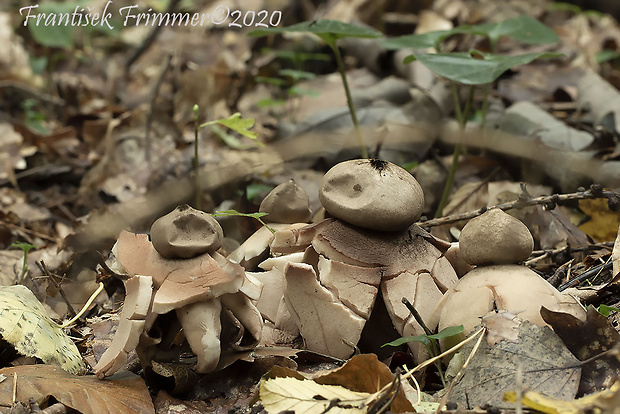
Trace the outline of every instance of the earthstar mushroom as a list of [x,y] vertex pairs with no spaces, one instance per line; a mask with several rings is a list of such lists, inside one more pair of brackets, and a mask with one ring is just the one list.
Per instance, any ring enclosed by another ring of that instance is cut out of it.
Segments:
[[[284,268],[288,262],[298,262],[302,260],[303,254],[281,255],[277,257],[269,257],[269,247],[275,236],[270,230],[295,230],[305,226],[312,216],[310,206],[309,198],[306,192],[291,179],[275,187],[262,201],[259,208],[259,212],[269,213],[262,217],[269,227],[263,226],[252,235],[238,248],[229,255],[228,259],[241,265],[247,270],[246,277],[264,285],[261,296],[256,298],[255,303],[265,320],[263,331],[264,344],[270,345],[274,344],[291,343],[299,334],[299,330],[295,324],[283,300]],[[257,267],[264,271],[255,271]]]
[[[319,197],[327,211],[334,217],[300,228],[279,230],[270,245],[272,254],[304,253],[304,263],[288,263],[284,270],[284,300],[309,349],[342,358],[350,357],[375,304],[380,289],[387,309],[397,331],[402,335],[415,335],[425,333],[401,301],[404,296],[414,303],[426,322],[445,290],[457,282],[453,268],[440,250],[431,243],[432,237],[413,223],[421,216],[424,203],[422,190],[413,177],[403,169],[389,162],[378,160],[353,160],[340,163],[327,172],[320,186]],[[423,347],[412,345],[416,358],[424,358]],[[347,320],[347,330],[341,327],[342,320]]]
[[[480,323],[481,317],[494,310],[505,310],[516,314],[521,318],[541,326],[546,325],[540,314],[540,307],[544,306],[551,310],[565,312],[585,321],[585,311],[575,299],[558,291],[544,279],[527,267],[515,263],[527,259],[533,250],[533,239],[527,227],[519,220],[496,208],[488,211],[467,223],[461,231],[460,252],[464,259],[476,267],[463,276],[458,282],[448,290],[439,304],[433,316],[438,320],[439,330],[449,326],[464,325],[464,336]],[[450,341],[459,341],[458,337]]]
[[[126,303],[121,314],[121,323],[112,344],[93,369],[99,378],[111,375],[122,366],[129,351],[142,343],[148,343],[146,333],[158,315],[175,310],[190,347],[197,357],[196,372],[209,372],[217,368],[221,351],[220,337],[221,327],[220,321],[222,309],[229,309],[247,333],[252,336],[254,346],[261,338],[262,318],[244,290],[258,297],[256,282],[248,280],[242,267],[230,261],[215,251],[221,245],[222,231],[218,223],[209,216],[187,206],[181,206],[152,226],[151,236],[158,243],[152,243],[146,234],[121,233],[113,251],[119,266],[132,277],[126,283]],[[164,245],[165,257],[155,247]],[[182,250],[185,245],[189,251]]]

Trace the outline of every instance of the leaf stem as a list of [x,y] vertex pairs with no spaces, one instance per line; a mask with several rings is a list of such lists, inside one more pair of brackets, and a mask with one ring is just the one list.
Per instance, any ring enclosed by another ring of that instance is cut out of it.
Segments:
[[[418,311],[415,308],[404,296],[401,301],[407,308],[412,314],[416,320],[424,330],[427,336],[434,334],[432,332],[426,325]],[[440,352],[438,341],[434,338],[428,337],[428,345],[426,342],[425,345],[431,357],[437,356]],[[445,380],[445,376],[443,372],[441,360],[438,360],[434,362],[440,378],[444,387],[447,385]]]
[[344,65],[341,54],[335,42],[327,42],[327,43],[333,51],[335,56],[339,72],[341,76],[346,95],[347,102],[354,127],[360,147],[362,158],[369,158],[362,133],[359,125],[357,116],[347,79]]
[[465,104],[465,108],[461,110],[456,83],[452,81],[453,98],[455,102],[455,110],[457,119],[459,126],[459,137],[458,142],[455,146],[451,165],[441,199],[435,214],[435,218],[441,217],[443,213],[443,210],[447,204],[453,188],[456,173],[458,166],[459,158],[461,153],[464,149],[462,142],[464,132],[467,121],[468,120],[475,89],[474,85],[470,86],[469,93]]

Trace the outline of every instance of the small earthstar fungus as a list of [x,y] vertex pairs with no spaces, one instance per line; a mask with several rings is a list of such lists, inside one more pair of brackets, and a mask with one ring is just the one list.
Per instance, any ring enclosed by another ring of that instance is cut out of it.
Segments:
[[[396,330],[401,335],[410,336],[424,334],[424,330],[402,302],[405,297],[412,303],[428,326],[434,327],[437,321],[430,319],[435,307],[447,289],[457,282],[456,274],[440,248],[448,247],[414,224],[421,214],[424,207],[423,191],[414,177],[403,169],[387,161],[361,159],[346,161],[336,165],[325,174],[320,186],[319,197],[326,210],[332,217],[317,223],[277,231],[271,244],[271,254],[276,257],[282,255],[303,254],[300,262],[298,257],[281,265],[284,276],[283,296],[290,318],[299,331],[308,349],[345,359],[352,354],[380,293]],[[410,346],[417,360],[426,357],[426,351],[422,345],[413,342]]]
[[[125,364],[128,352],[135,349],[141,350],[157,343],[157,339],[150,336],[149,331],[159,315],[174,311],[189,345],[197,359],[195,370],[200,373],[209,372],[219,368],[221,350],[249,350],[260,341],[263,323],[259,312],[251,301],[258,299],[262,287],[260,283],[246,278],[244,270],[241,266],[226,259],[216,251],[221,246],[223,233],[218,223],[210,215],[187,206],[180,206],[172,212],[156,221],[151,228],[151,242],[146,234],[121,233],[113,249],[113,254],[117,261],[115,268],[131,276],[125,283],[126,297],[118,329],[111,346],[103,355],[93,370],[99,378],[110,376]],[[237,331],[232,340],[222,337],[222,322],[231,324]],[[151,361],[142,361],[143,365],[148,365]]]

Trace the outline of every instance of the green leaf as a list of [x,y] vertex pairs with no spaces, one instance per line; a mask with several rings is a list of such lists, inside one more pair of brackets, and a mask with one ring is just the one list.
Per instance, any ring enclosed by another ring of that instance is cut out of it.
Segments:
[[225,144],[231,148],[239,150],[247,149],[249,146],[245,144],[236,136],[229,134],[222,128],[216,124],[214,125],[210,125],[211,131],[221,139]]
[[30,250],[34,249],[38,248],[37,247],[29,243],[23,242],[15,242],[11,244],[10,247],[15,247],[20,249],[23,250],[24,254],[27,254]]
[[266,194],[274,188],[273,185],[269,185],[257,183],[252,183],[247,185],[246,190],[246,197],[249,201],[253,201],[257,197],[262,194]]
[[259,136],[254,132],[248,130],[253,126],[256,121],[252,118],[246,118],[248,119],[241,118],[241,113],[236,113],[227,118],[219,119],[211,121],[201,124],[199,128],[202,128],[210,125],[219,124],[229,128],[242,135],[248,138],[255,139]]
[[601,314],[606,317],[610,317],[609,316],[612,311],[616,312],[620,312],[620,309],[610,306],[602,304],[597,308],[597,311]]
[[407,35],[383,40],[380,42],[382,46],[389,50],[404,48],[419,49],[425,49],[431,47],[437,48],[442,41],[457,33],[453,30],[446,30],[442,31],[436,31],[420,34]]
[[210,214],[215,217],[220,216],[236,216],[249,217],[257,219],[268,214],[269,213],[242,213],[237,211],[233,209],[230,210],[216,211],[217,212]]
[[310,80],[317,78],[315,74],[311,72],[301,70],[287,69],[283,69],[278,71],[278,73],[282,76],[286,76],[290,77],[293,81],[303,80],[301,79]]
[[[554,58],[562,56],[561,54],[545,52],[523,54],[521,55],[509,56],[486,54],[477,51],[473,51],[469,53],[464,52],[452,53],[441,53],[435,54],[417,53],[406,58],[405,63],[409,62],[416,59],[437,74],[454,81],[469,85],[480,85],[490,83],[494,81],[505,72],[509,69],[523,64],[527,64],[538,58]],[[478,57],[483,57],[482,60],[471,55],[474,54]]]
[[444,328],[443,330],[438,333],[433,335],[429,335],[429,338],[439,340],[454,336],[460,334],[464,332],[464,328],[463,324],[458,326],[452,326]]
[[527,44],[542,44],[555,43],[559,40],[557,34],[551,29],[536,19],[529,16],[521,16],[516,18],[510,19],[497,23],[489,23],[471,26],[468,25],[460,26],[450,30],[435,31],[422,34],[409,35],[388,39],[381,42],[383,46],[389,49],[409,48],[416,49],[425,49],[433,46],[437,51],[442,41],[456,34],[467,34],[483,36],[489,38],[493,45],[495,44],[500,37],[505,36]]
[[400,338],[388,343],[382,345],[382,347],[389,346],[399,346],[409,342],[418,342],[422,343],[427,346],[430,344],[430,339],[438,340],[443,339],[460,334],[465,330],[462,324],[458,326],[453,326],[445,328],[440,332],[436,334],[430,335],[409,336]]
[[431,343],[427,335],[420,335],[418,336],[412,336],[402,337],[391,342],[382,345],[382,347],[391,346],[395,346],[393,347],[399,346],[405,344],[409,342],[418,342],[422,343],[427,346]]
[[217,123],[227,127],[246,137],[251,138],[257,138],[257,134],[253,131],[249,131],[249,128],[253,127],[255,123],[255,120],[251,118],[243,119],[240,113],[236,113],[227,118],[218,120]]
[[575,14],[578,14],[582,12],[582,10],[579,6],[563,2],[552,2],[554,3],[550,3],[547,7],[547,10],[552,11],[566,11],[571,12]]
[[[39,5],[38,8],[30,10],[30,15],[46,13],[46,17],[50,16],[55,16],[54,23],[50,20],[48,24],[45,19],[40,20],[38,26],[36,19],[32,18],[28,19],[27,26],[35,41],[43,46],[52,47],[57,47],[69,49],[73,47],[75,27],[71,23],[71,14],[75,11],[76,7],[82,7],[85,2],[84,0],[70,2],[63,2],[53,3],[49,2]],[[67,21],[64,17],[68,14],[69,22],[65,25]],[[63,16],[62,25],[58,17],[62,15]]]
[[514,18],[497,23],[491,23],[474,26],[476,28],[486,32],[493,45],[496,43],[500,37],[505,36],[526,44],[549,44],[558,42],[559,38],[553,30],[536,19],[529,16],[521,16]]
[[595,55],[597,63],[602,63],[610,61],[619,57],[620,57],[620,52],[613,50],[606,49],[599,52]]
[[224,211],[217,211],[211,215],[215,217],[220,216],[233,216],[250,217],[255,219],[261,223],[265,227],[275,234],[275,230],[267,225],[261,218],[269,213],[242,213],[235,210],[226,210]]
[[306,96],[315,98],[321,95],[320,94],[320,93],[314,90],[310,90],[302,89],[296,86],[294,86],[286,90],[291,96]]
[[277,107],[282,106],[286,104],[286,100],[276,100],[269,98],[265,98],[263,99],[262,99],[257,102],[257,106],[258,108]]
[[330,45],[334,45],[337,40],[348,37],[363,38],[375,38],[382,37],[382,34],[374,29],[334,20],[319,20],[317,21],[309,21],[303,22],[287,27],[273,27],[264,29],[260,29],[249,32],[248,35],[257,37],[285,33],[312,33],[318,36]]

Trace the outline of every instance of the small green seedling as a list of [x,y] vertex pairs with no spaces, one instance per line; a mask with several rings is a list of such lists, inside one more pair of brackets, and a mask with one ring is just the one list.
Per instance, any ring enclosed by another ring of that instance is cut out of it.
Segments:
[[342,57],[337,45],[338,40],[349,37],[362,38],[377,38],[383,35],[374,29],[355,25],[339,21],[331,20],[319,20],[303,22],[287,27],[275,27],[264,29],[255,30],[248,33],[251,36],[264,36],[281,33],[312,33],[318,36],[328,45],[335,55],[336,61],[345,91],[348,105],[354,128],[359,142],[362,158],[368,158],[368,154],[358,121],[350,90]]
[[21,269],[19,273],[16,278],[16,284],[22,284],[23,280],[29,269],[27,262],[28,254],[30,250],[38,248],[30,243],[22,242],[15,242],[9,246],[14,247],[21,249],[23,252],[23,260]]
[[602,304],[597,308],[597,311],[605,317],[609,317],[610,316],[611,312],[620,312],[620,309],[610,306]]
[[275,234],[275,230],[267,225],[261,218],[262,217],[268,214],[268,213],[259,212],[255,213],[242,213],[235,210],[226,210],[222,211],[217,211],[211,214],[213,217],[224,216],[231,216],[250,217],[255,219],[259,222],[270,231]]
[[[383,345],[381,347],[392,346],[396,347],[411,342],[418,342],[424,344],[424,345],[432,358],[440,354],[439,341],[443,339],[458,335],[464,332],[464,328],[463,324],[458,326],[445,327],[443,330],[436,334],[429,334],[403,337]],[[442,382],[444,386],[446,385],[440,359],[434,363],[438,370]]]
[[[270,84],[276,86],[285,92],[287,99],[273,99],[269,98],[260,100],[257,104],[259,108],[268,107],[276,107],[285,105],[290,102],[292,98],[307,96],[315,97],[319,95],[316,91],[312,91],[300,89],[297,85],[301,80],[313,80],[316,76],[314,73],[295,69],[281,69],[277,71],[280,76],[279,78],[258,76],[255,78],[256,82]],[[294,114],[300,105],[296,108],[290,105],[287,112]]]
[[[198,141],[198,133],[200,129],[212,126],[223,126],[232,130],[243,136],[254,140],[260,146],[264,145],[258,140],[258,136],[255,132],[248,130],[255,125],[255,120],[251,118],[243,119],[240,113],[236,113],[226,118],[218,119],[200,124],[199,121],[199,107],[196,103],[193,108],[194,116],[194,166],[196,190],[196,207],[201,210],[201,200],[202,192],[199,174]],[[235,138],[228,135],[219,128],[214,132],[219,135],[224,142],[231,142]]]
[[256,105],[260,108],[270,107],[273,108],[287,106],[281,115],[288,113],[294,117],[301,105],[301,99],[292,99],[295,98],[301,98],[305,96],[314,97],[319,95],[316,91],[308,90],[303,90],[298,87],[299,82],[305,80],[313,80],[316,76],[314,73],[303,70],[305,64],[310,61],[325,61],[329,60],[329,55],[321,53],[310,53],[293,50],[277,50],[272,52],[270,48],[266,48],[261,51],[266,54],[273,53],[282,61],[282,66],[288,67],[292,64],[292,68],[286,68],[278,70],[279,77],[272,77],[256,76],[255,82],[270,84],[277,87],[281,90],[281,94],[276,98],[268,98],[260,100]]
[[[527,64],[536,59],[559,57],[558,53],[539,52],[508,56],[493,54],[499,38],[508,37],[525,44],[549,44],[558,42],[558,37],[554,31],[537,20],[527,15],[495,23],[489,23],[472,26],[461,26],[450,30],[438,31],[416,35],[410,35],[389,39],[383,42],[384,46],[389,49],[407,48],[422,49],[434,48],[436,53],[417,52],[405,58],[404,64],[417,60],[432,71],[450,80],[452,84],[456,115],[461,135],[469,119],[474,93],[475,86],[484,85],[484,95],[481,126],[485,128],[489,89],[491,84],[509,69],[520,65]],[[441,53],[441,48],[443,41],[457,34],[465,34],[481,36],[489,40],[491,54],[475,50],[464,52]],[[462,143],[455,145],[451,169],[435,216],[440,217],[451,193],[459,157],[462,150]],[[456,84],[471,86],[465,105],[462,109]]]
[[434,342],[454,336],[460,334],[464,332],[464,328],[463,324],[458,326],[453,326],[444,328],[443,330],[436,334],[428,335],[409,336],[400,338],[391,342],[382,345],[382,347],[391,346],[397,347],[406,343],[413,342],[419,342],[423,344],[428,348],[432,342]]
[[29,98],[22,101],[20,105],[23,111],[24,117],[24,122],[27,127],[38,133],[43,134],[47,134],[49,133],[48,129],[44,126],[45,117],[37,108],[37,100]]

